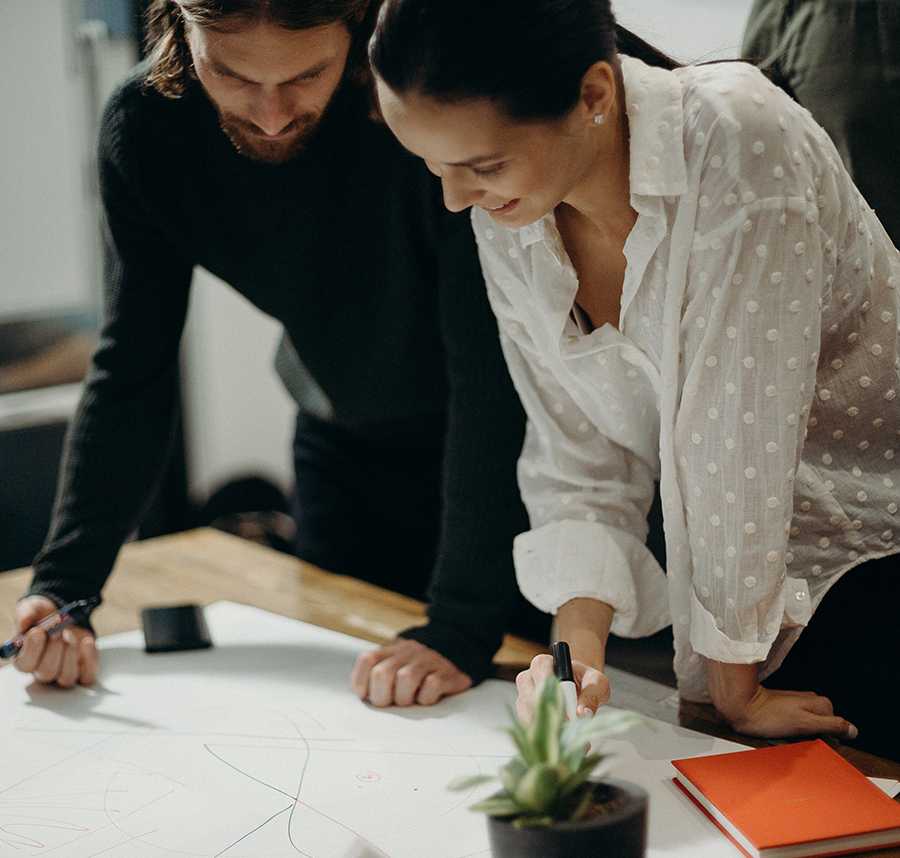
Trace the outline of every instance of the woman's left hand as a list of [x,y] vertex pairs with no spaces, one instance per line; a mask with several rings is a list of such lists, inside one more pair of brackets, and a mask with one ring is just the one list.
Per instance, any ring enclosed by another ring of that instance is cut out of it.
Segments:
[[810,735],[830,735],[852,739],[858,735],[857,728],[845,719],[835,715],[830,700],[810,691],[790,691],[766,689],[758,683],[757,665],[727,664],[710,660],[709,665],[709,689],[716,709],[735,731],[748,735],[767,738],[780,738]]

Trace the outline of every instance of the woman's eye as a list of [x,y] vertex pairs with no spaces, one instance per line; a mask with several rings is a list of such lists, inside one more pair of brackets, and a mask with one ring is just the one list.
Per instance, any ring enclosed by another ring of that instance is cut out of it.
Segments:
[[480,176],[493,176],[499,174],[505,168],[506,164],[502,163],[486,168],[472,168],[474,174]]

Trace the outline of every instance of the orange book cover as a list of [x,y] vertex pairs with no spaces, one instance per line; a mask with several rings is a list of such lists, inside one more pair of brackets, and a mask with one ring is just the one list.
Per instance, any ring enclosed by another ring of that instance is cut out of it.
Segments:
[[678,772],[676,783],[749,855],[791,858],[839,854],[900,844],[900,806],[820,739],[757,749],[671,761]]

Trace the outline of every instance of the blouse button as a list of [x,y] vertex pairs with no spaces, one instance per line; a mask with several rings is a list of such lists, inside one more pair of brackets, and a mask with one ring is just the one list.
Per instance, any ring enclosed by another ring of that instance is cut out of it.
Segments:
[[736,443],[733,438],[729,437],[725,439],[725,447],[730,451],[734,449],[736,445]]
[[773,272],[770,276],[770,280],[773,285],[780,285],[783,280],[783,276],[782,272]]
[[749,301],[746,306],[748,313],[755,314],[759,310],[759,306],[758,302],[754,301]]
[[795,313],[799,313],[801,309],[801,303],[798,299],[790,303],[789,308],[790,312]]
[[797,242],[794,247],[795,254],[799,256],[804,254],[806,250],[806,246],[804,242]]
[[755,416],[753,412],[745,412],[743,416],[743,422],[748,425],[752,425],[755,421]]
[[778,498],[774,497],[767,498],[767,504],[768,508],[773,509],[777,508],[779,506],[779,502]]
[[736,204],[738,199],[737,195],[730,191],[724,198],[725,203],[730,206]]
[[811,508],[811,503],[808,501],[803,501],[800,505],[800,509],[805,512],[808,512]]
[[768,251],[768,247],[764,244],[759,244],[756,249],[756,254],[759,258],[763,259],[767,257]]
[[744,472],[745,476],[749,481],[755,478],[757,473],[756,468],[752,466],[748,466]]
[[766,451],[771,454],[777,452],[778,446],[776,442],[771,441],[766,444]]
[[718,357],[710,355],[706,358],[705,365],[710,368],[715,368],[718,364]]
[[753,369],[755,366],[755,358],[752,356],[746,356],[742,362],[745,368],[749,369]]
[[826,453],[821,456],[822,463],[830,466],[833,462],[833,458],[831,454]]
[[822,550],[827,549],[830,545],[830,539],[826,537],[823,537],[818,540],[818,545]]
[[766,339],[770,342],[775,342],[778,340],[779,334],[777,329],[769,329],[766,334]]
[[729,546],[726,550],[726,556],[733,559],[737,553],[735,546]]
[[822,566],[815,564],[813,566],[811,571],[816,575],[820,575],[821,574],[823,570]]
[[893,318],[893,314],[889,311],[883,311],[880,317],[883,322],[886,323],[890,322]]
[[734,492],[730,491],[726,493],[726,501],[730,504],[734,504],[736,500],[736,496]]
[[798,601],[803,601],[806,597],[806,593],[802,591],[798,591],[793,595],[795,595],[795,599]]
[[726,330],[726,336],[730,339],[735,339],[737,335],[737,330],[734,326],[729,326]]
[[778,562],[779,558],[779,553],[773,550],[768,552],[766,556],[766,560],[770,563],[774,563]]
[[840,359],[836,359],[830,364],[834,370],[839,370],[843,368],[844,362]]
[[864,388],[867,388],[871,386],[872,380],[867,376],[862,376],[859,380],[859,385]]
[[887,505],[887,511],[891,514],[895,514],[898,509],[897,503],[892,502]]
[[747,588],[752,588],[756,586],[757,580],[754,576],[748,576],[744,578],[744,583]]
[[710,523],[715,527],[720,526],[721,520],[719,516],[714,513],[710,518]]
[[702,444],[702,436],[698,433],[692,433],[692,442],[696,445]]
[[517,258],[519,255],[519,251],[514,247],[510,247],[508,250],[508,255],[512,258]]
[[487,239],[492,240],[495,238],[495,232],[493,229],[489,228],[485,231],[485,235]]
[[881,345],[876,343],[872,345],[870,350],[873,355],[877,357],[882,355],[883,349]]
[[764,154],[766,148],[764,143],[762,140],[758,140],[753,143],[752,149],[753,153],[758,156]]
[[792,370],[798,369],[800,363],[798,357],[793,357],[787,360],[787,367]]
[[707,465],[707,470],[710,475],[715,475],[718,471],[718,465],[714,462],[709,462]]
[[866,502],[868,499],[868,494],[864,491],[859,491],[856,496],[859,502]]
[[773,173],[774,177],[779,180],[784,177],[784,171],[783,166],[779,165],[774,168]]
[[787,416],[786,421],[788,425],[792,426],[796,426],[798,422],[797,414],[792,413]]

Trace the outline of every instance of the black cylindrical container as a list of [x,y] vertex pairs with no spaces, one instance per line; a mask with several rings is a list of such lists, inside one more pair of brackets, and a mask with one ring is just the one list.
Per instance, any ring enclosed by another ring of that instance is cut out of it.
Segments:
[[544,828],[516,828],[507,820],[490,817],[488,821],[490,842],[493,858],[644,858],[646,849],[647,809],[648,795],[641,787],[618,780],[605,780],[595,786],[595,798],[599,804],[612,800],[624,799],[623,806],[607,814],[583,822],[563,823]]

